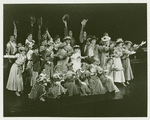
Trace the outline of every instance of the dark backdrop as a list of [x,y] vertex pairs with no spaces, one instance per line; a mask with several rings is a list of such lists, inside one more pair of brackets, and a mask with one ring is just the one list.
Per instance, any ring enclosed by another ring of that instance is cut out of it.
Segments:
[[[88,34],[95,35],[100,38],[101,37],[102,37],[104,32],[108,32],[112,39],[112,40],[116,40],[116,38],[121,37],[125,40],[130,40],[135,43],[139,43],[143,40],[147,41],[147,4],[5,4],[4,7],[4,46],[6,46],[6,44],[9,40],[9,36],[13,31],[13,26],[12,21],[15,20],[19,21],[18,25],[18,37],[17,42],[19,42],[24,43],[26,36],[27,29],[28,23],[27,15],[32,14],[36,16],[37,18],[41,16],[42,16],[44,22],[48,20],[50,22],[49,29],[50,32],[53,38],[56,34],[58,34],[63,37],[63,31],[64,25],[62,21],[62,16],[66,13],[70,15],[70,18],[68,22],[69,29],[73,31],[75,39],[78,40],[81,26],[81,22],[84,18],[89,20],[86,26],[85,30],[86,30]],[[37,38],[34,34],[34,39],[38,39]]]

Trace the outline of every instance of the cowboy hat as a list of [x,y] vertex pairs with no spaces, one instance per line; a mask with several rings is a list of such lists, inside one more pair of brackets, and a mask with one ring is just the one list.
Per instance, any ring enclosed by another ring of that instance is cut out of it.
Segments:
[[116,43],[123,43],[123,39],[122,38],[118,38],[116,41]]

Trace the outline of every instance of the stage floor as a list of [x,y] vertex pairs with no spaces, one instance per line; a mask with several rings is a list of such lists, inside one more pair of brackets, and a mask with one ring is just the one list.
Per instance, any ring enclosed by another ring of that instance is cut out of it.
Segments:
[[104,95],[95,95],[82,97],[78,96],[66,98],[66,97],[58,99],[51,100],[49,99],[44,102],[40,101],[33,101],[27,98],[27,94],[24,94],[20,97],[16,97],[14,93],[7,91],[4,87],[4,117],[18,116],[35,117],[88,117],[146,117],[147,115],[147,74],[146,69],[143,70],[139,69],[141,70],[136,69],[135,73],[134,71],[135,76],[134,80],[130,81],[130,84],[126,87],[123,86],[119,84],[116,84],[120,90],[120,92],[115,94],[107,93]]

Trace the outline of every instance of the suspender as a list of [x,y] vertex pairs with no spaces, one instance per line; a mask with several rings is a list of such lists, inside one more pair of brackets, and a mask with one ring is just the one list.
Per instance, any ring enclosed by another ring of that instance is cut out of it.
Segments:
[[15,47],[13,47],[11,42],[9,40],[10,47],[10,51],[13,56],[14,48]]

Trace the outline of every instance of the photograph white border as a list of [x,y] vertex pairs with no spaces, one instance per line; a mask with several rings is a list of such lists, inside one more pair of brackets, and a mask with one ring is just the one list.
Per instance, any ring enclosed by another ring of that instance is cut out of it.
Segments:
[[3,104],[3,28],[3,4],[55,4],[65,4],[69,3],[73,4],[78,3],[147,3],[147,49],[147,60],[148,66],[147,70],[148,76],[147,80],[148,86],[148,92],[147,90],[148,96],[147,94],[148,101],[149,101],[149,92],[150,88],[149,89],[150,84],[149,77],[150,70],[148,69],[149,67],[149,46],[150,30],[149,32],[150,22],[149,18],[150,14],[150,0],[31,0],[1,0],[0,9],[0,30],[1,28],[0,37],[1,37],[0,44],[0,76],[2,76],[0,87],[1,87],[0,94],[1,94],[0,107],[1,114],[0,119],[8,119],[12,120],[13,119],[18,120],[22,119],[20,120],[28,119],[28,120],[32,119],[41,120],[41,119],[42,118],[42,120],[49,119],[55,120],[59,119],[63,120],[70,119],[78,119],[76,120],[83,119],[81,120],[95,119],[99,120],[100,119],[106,119],[125,120],[130,119],[128,120],[134,119],[132,120],[142,119],[140,120],[150,119],[149,117],[150,115],[149,107],[149,102],[148,103],[148,108],[147,112],[148,117],[87,117],[89,118],[83,117],[72,117],[66,118],[68,117],[4,117],[3,114],[4,105]]

